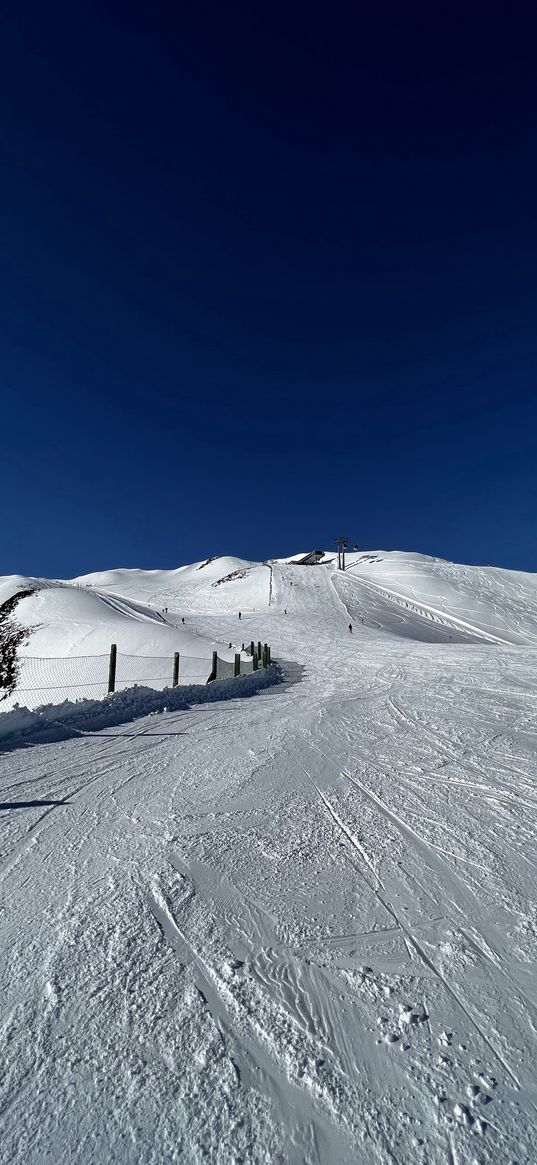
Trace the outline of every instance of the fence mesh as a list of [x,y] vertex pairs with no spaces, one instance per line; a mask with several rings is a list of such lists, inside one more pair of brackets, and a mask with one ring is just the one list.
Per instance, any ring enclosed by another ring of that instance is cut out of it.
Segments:
[[[118,652],[117,659],[116,682],[116,691],[137,684],[142,684],[160,690],[173,684],[174,657],[145,657],[124,655]],[[211,661],[202,658],[188,657],[180,655],[179,684],[206,683],[211,670]]]
[[[69,657],[37,657],[19,656],[17,663],[17,679],[14,691],[7,691],[0,686],[0,713],[8,711],[17,704],[33,709],[45,704],[60,703],[65,700],[100,699],[108,693],[109,654]],[[172,686],[174,673],[174,656],[132,656],[117,652],[115,691],[138,685],[160,690]],[[212,660],[200,657],[188,657],[180,654],[178,685],[205,684],[211,674]],[[234,662],[217,657],[217,679],[230,678],[234,676]],[[253,660],[241,658],[241,675],[253,670]]]
[[234,662],[217,657],[216,679],[222,679],[234,677]]
[[[7,711],[17,703],[32,709],[48,703],[59,703],[66,699],[99,699],[107,692],[109,655],[92,656],[59,658],[19,657],[17,664],[17,678],[15,690],[0,699],[0,711]],[[0,688],[0,696],[4,695]]]

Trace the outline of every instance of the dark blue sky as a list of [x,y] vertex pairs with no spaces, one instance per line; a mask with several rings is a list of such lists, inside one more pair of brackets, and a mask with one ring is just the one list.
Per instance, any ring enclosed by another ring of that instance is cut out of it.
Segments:
[[343,530],[361,546],[414,549],[462,560],[537,570],[535,458],[536,448],[537,92],[531,6],[447,5],[283,4],[40,4],[21,1],[5,6],[0,20],[1,170],[0,364],[2,452],[1,571],[63,576],[116,565],[168,566],[223,552],[258,558],[326,545]]

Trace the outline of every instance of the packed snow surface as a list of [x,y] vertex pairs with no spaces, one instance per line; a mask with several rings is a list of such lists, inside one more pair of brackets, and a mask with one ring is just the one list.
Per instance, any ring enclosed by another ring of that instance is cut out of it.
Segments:
[[[217,558],[171,571],[116,570],[48,586],[45,579],[9,616],[30,633],[23,650],[32,655],[37,634],[51,654],[82,654],[124,628],[139,651],[190,624],[202,644],[269,641],[285,682],[253,690],[254,676],[240,679],[236,697],[199,703],[121,693],[129,715],[114,720],[112,698],[92,707],[93,722],[71,711],[62,741],[31,734],[36,714],[17,712],[21,735],[1,734],[2,977],[0,994],[2,1163],[187,1162],[377,1165],[524,1165],[535,1162],[537,990],[535,971],[537,851],[537,576],[486,567],[465,567],[419,554],[350,553],[344,575],[329,560],[316,567]],[[3,580],[0,602],[27,588],[28,580]]]

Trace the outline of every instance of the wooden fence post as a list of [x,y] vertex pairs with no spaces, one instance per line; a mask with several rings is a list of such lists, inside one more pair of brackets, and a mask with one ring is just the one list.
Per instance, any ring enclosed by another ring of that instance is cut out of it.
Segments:
[[262,665],[264,669],[268,667],[267,643],[266,645],[266,642],[263,646],[262,659]]
[[262,653],[262,648],[261,641],[258,641],[257,648],[258,659],[261,659]]
[[253,656],[255,652],[255,646],[254,641],[251,641],[250,646],[250,654]]
[[208,677],[207,684],[216,680],[217,672],[217,651],[213,651],[212,656],[212,668],[210,676]]
[[253,655],[253,671],[259,670],[258,669],[258,660],[257,653],[254,648]]
[[176,651],[174,655],[173,678],[172,685],[174,687],[178,686],[179,680],[180,652]]
[[240,653],[235,653],[234,660],[234,678],[240,675],[240,664],[241,660]]
[[267,646],[267,666],[270,666],[271,662],[271,650],[269,645],[265,645]]
[[116,675],[117,655],[117,645],[112,643],[110,651],[108,685],[108,694],[113,693],[115,690]]

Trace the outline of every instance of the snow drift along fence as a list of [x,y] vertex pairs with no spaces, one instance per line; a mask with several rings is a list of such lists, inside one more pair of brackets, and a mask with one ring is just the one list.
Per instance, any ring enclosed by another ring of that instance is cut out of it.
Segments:
[[[170,656],[133,656],[119,653],[113,644],[110,654],[70,657],[39,657],[19,656],[17,660],[15,685],[9,688],[0,686],[0,712],[10,711],[16,704],[34,709],[43,705],[60,703],[64,700],[98,699],[113,691],[119,691],[137,685],[160,690],[181,685],[204,684],[214,679],[231,678],[256,670],[260,663],[257,650],[247,661],[238,654],[233,661],[221,659],[215,651],[211,662],[204,658],[186,656],[177,652]],[[266,665],[270,660],[270,652],[267,647]]]

